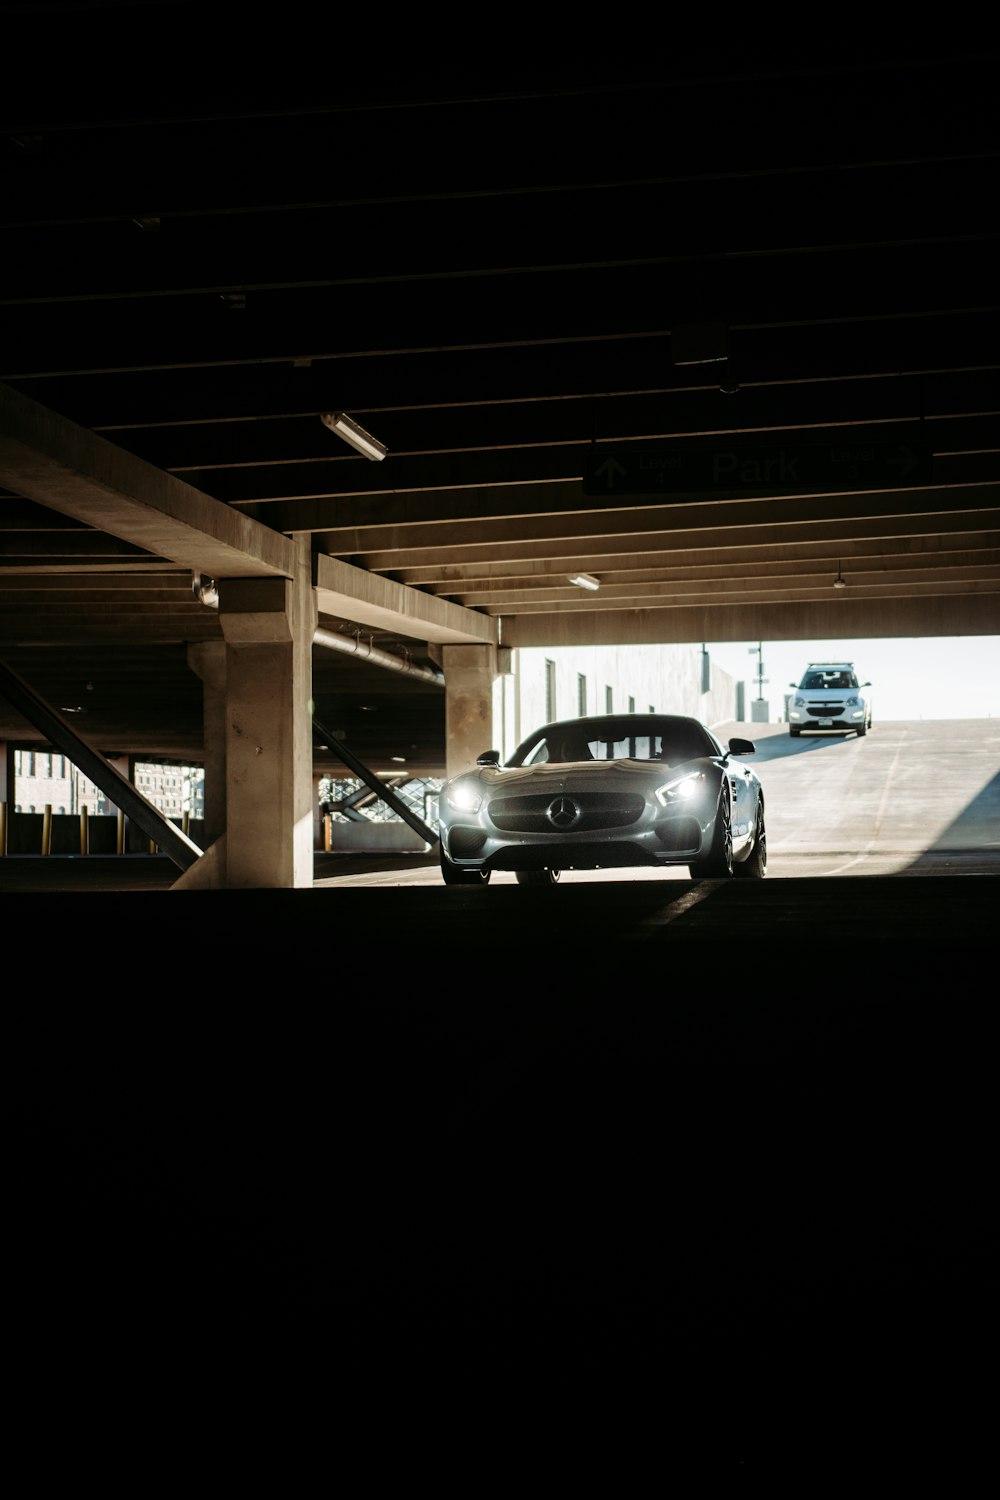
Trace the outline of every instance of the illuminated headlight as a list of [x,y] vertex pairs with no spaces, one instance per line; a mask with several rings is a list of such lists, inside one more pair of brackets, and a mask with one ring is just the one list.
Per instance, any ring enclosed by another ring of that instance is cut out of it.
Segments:
[[481,792],[474,783],[459,783],[445,791],[445,799],[448,805],[456,811],[470,813],[477,813],[482,806],[483,798]]
[[658,800],[662,805],[666,806],[673,802],[688,800],[698,795],[701,790],[705,778],[702,772],[685,774],[666,783],[657,789],[655,794]]

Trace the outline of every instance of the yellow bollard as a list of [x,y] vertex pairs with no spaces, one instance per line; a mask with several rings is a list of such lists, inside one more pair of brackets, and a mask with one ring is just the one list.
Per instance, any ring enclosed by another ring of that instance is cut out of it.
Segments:
[[125,816],[123,810],[119,809],[117,817],[117,854],[122,855],[125,850]]
[[51,851],[52,815],[52,808],[51,804],[46,804],[44,810],[42,836],[42,847],[41,851],[42,855],[49,855]]
[[0,801],[0,857],[6,855],[7,851],[7,806],[6,801]]
[[89,825],[88,818],[89,810],[85,805],[80,808],[80,853],[85,855],[89,853]]

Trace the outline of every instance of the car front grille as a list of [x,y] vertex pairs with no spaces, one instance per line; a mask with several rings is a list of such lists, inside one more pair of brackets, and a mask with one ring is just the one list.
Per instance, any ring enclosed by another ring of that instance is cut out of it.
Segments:
[[806,706],[810,716],[818,718],[831,718],[841,716],[844,712],[844,703],[807,702]]
[[449,842],[452,856],[457,859],[472,858],[480,853],[486,841],[486,833],[478,827],[457,827],[452,829]]
[[696,855],[701,849],[701,829],[697,819],[684,817],[675,819],[657,828],[657,838],[664,849],[673,853],[689,852]]
[[639,793],[573,793],[565,799],[579,807],[579,816],[568,830],[557,830],[546,813],[554,800],[554,793],[494,799],[489,808],[490,819],[497,828],[507,833],[549,833],[565,831],[577,834],[627,827],[640,819],[646,805],[645,800]]

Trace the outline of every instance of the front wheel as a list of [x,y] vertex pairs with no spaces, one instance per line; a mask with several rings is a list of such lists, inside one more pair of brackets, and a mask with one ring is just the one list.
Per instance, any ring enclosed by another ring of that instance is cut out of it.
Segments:
[[529,886],[546,886],[553,885],[559,882],[561,873],[558,869],[546,868],[540,869],[520,869],[515,872],[517,883]]
[[801,733],[801,729],[796,727],[790,727],[789,731],[790,737],[799,737]]
[[716,813],[711,848],[707,858],[689,865],[690,876],[694,879],[729,878],[734,873],[730,798],[725,786],[720,796]]
[[767,848],[765,822],[763,806],[758,802],[753,845],[750,853],[745,860],[734,865],[733,872],[734,876],[745,878],[765,878],[767,871]]
[[857,737],[864,737],[867,732],[867,723],[863,722],[856,730]]
[[446,885],[485,885],[489,883],[491,871],[486,870],[464,870],[453,864],[444,852],[443,845],[439,844],[439,859],[442,876]]

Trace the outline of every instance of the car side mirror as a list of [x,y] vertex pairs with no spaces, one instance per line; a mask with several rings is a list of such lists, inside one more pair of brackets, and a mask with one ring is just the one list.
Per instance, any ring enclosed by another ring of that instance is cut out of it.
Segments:
[[477,756],[476,764],[483,767],[490,766],[498,766],[500,761],[500,751],[496,749],[490,749]]
[[728,754],[743,755],[754,754],[756,749],[754,742],[741,738],[733,738],[728,741]]

